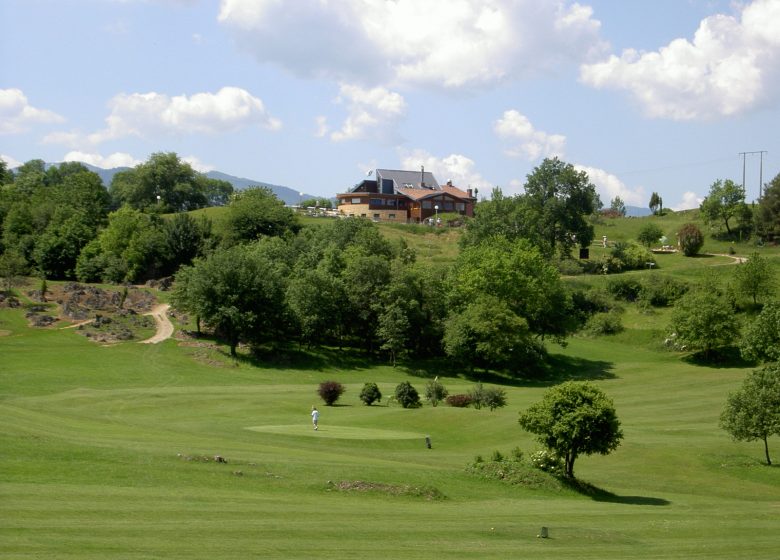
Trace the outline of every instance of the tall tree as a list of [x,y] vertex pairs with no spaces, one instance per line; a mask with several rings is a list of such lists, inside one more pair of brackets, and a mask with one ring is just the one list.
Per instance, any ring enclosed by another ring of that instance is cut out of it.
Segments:
[[300,227],[294,213],[267,187],[252,187],[234,194],[229,206],[225,225],[226,241],[230,244],[253,241],[263,236],[281,236],[289,232],[294,233],[298,231]]
[[773,435],[780,435],[780,365],[772,364],[760,370],[754,371],[746,377],[740,389],[730,394],[725,408],[720,419],[721,426],[737,441],[752,441],[759,440],[763,441],[767,466],[772,464],[769,453],[768,438]]
[[709,223],[722,223],[725,227],[729,235],[732,233],[729,220],[734,217],[741,214],[741,210],[745,205],[745,194],[742,188],[731,180],[722,180],[718,179],[712,184],[709,193],[702,202],[700,206],[701,213]]
[[546,392],[541,402],[534,404],[525,412],[520,414],[519,423],[524,429],[536,435],[538,441],[564,460],[564,476],[574,478],[574,463],[579,456],[597,453],[605,455],[616,449],[620,445],[623,435],[613,402],[609,397],[594,385],[587,383],[569,381],[555,387]]
[[735,281],[738,290],[752,298],[753,304],[756,305],[759,297],[769,297],[773,294],[775,287],[775,278],[774,273],[768,261],[757,253],[753,253],[748,259],[738,264],[735,273]]
[[675,336],[677,345],[695,353],[699,353],[706,359],[710,359],[716,351],[734,345],[739,338],[739,326],[734,317],[734,310],[711,282],[708,282],[697,290],[690,291],[677,301],[672,313],[671,324],[671,331]]
[[766,184],[755,215],[756,229],[758,234],[766,240],[772,240],[780,238],[780,172],[770,182]]
[[611,201],[610,206],[610,210],[616,214],[625,217],[627,211],[626,206],[623,200],[619,196],[615,196]]
[[780,302],[770,302],[765,305],[758,316],[746,326],[740,346],[742,357],[748,360],[762,362],[780,362]]
[[661,197],[659,196],[657,192],[652,192],[649,202],[649,208],[653,214],[657,214],[659,211],[662,205]]
[[587,217],[595,212],[594,201],[597,197],[595,187],[590,181],[585,171],[579,171],[572,165],[555,158],[547,158],[527,176],[525,191],[531,211],[530,216],[533,226],[539,230],[546,243],[543,251],[549,255],[554,254],[558,246],[563,254],[568,254],[576,244],[585,247],[590,244],[594,236],[593,226],[588,222]]

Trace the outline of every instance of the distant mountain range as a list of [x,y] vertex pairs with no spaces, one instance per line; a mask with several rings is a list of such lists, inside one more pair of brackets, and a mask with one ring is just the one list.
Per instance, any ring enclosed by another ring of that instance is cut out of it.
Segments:
[[[315,195],[310,195],[289,187],[267,183],[263,181],[237,177],[217,171],[210,171],[204,174],[210,178],[227,181],[233,185],[234,189],[238,190],[242,190],[252,186],[262,186],[271,189],[277,197],[288,205],[297,205],[301,200],[318,197]],[[109,169],[105,169],[91,165],[83,162],[83,165],[100,176],[105,186],[108,187],[116,173],[130,169],[129,167],[120,167]],[[47,167],[50,165],[58,165],[46,163]]]
[[626,217],[642,217],[651,215],[652,213],[650,209],[646,207],[626,206]]

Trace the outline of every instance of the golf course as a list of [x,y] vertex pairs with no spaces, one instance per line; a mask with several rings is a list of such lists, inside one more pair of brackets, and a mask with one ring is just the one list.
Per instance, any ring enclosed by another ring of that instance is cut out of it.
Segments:
[[[593,558],[776,559],[780,554],[780,467],[765,465],[762,442],[734,442],[718,423],[727,398],[753,368],[738,361],[706,365],[664,345],[671,310],[625,306],[622,332],[608,336],[575,335],[565,347],[550,343],[550,376],[512,378],[462,370],[443,360],[400,360],[397,366],[355,350],[290,348],[258,359],[241,350],[236,358],[218,341],[184,335],[193,326],[173,313],[174,336],[148,344],[137,343],[155,334],[150,324],[133,340],[99,344],[62,319],[47,327],[32,327],[24,315],[36,280],[15,289],[21,308],[0,307],[0,555],[3,559],[300,558]],[[580,456],[576,466],[577,487],[545,474],[519,481],[498,470],[474,469],[475,464],[511,457],[517,448],[528,457],[541,446],[518,425],[518,414],[540,400],[549,388],[565,380],[591,381],[612,399],[625,437],[610,455]],[[436,376],[451,394],[468,393],[477,381],[506,390],[507,406],[494,410],[430,405],[408,409],[388,401],[398,383],[408,381],[420,391]],[[736,266],[726,247],[707,243],[705,251],[725,256],[686,258],[679,254],[657,255],[658,267],[628,275],[672,274],[693,282],[716,269],[725,283]],[[422,258],[436,259],[456,251],[450,235],[407,236]],[[325,406],[316,394],[319,383],[329,380],[340,382],[347,390],[334,406]],[[368,407],[359,398],[362,386],[374,381],[385,398]],[[630,237],[640,220],[623,219],[625,226],[602,230],[612,238]],[[594,284],[605,281],[605,276],[582,276],[570,281]],[[780,440],[768,441],[774,462],[780,462]],[[311,405],[320,409],[319,430],[311,429]],[[167,293],[151,290],[158,304],[166,303]],[[777,272],[776,249],[765,250]],[[736,253],[746,257],[752,249],[746,244]],[[403,235],[394,229],[382,232],[389,237]]]

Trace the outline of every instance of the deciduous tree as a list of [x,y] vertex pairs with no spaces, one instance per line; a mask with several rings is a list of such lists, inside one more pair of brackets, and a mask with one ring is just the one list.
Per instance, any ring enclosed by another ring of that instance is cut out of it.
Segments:
[[722,223],[725,227],[729,236],[732,232],[730,227],[729,220],[739,214],[740,208],[745,205],[745,194],[741,186],[728,179],[724,181],[719,179],[714,182],[711,187],[709,193],[702,202],[700,206],[700,210],[703,217],[711,223]]
[[775,287],[775,279],[774,274],[767,260],[757,253],[753,253],[748,259],[738,264],[735,273],[736,289],[752,298],[753,304],[756,305],[759,297],[769,297],[773,294]]
[[746,326],[740,346],[742,357],[748,360],[762,362],[780,362],[780,302],[771,302],[765,304],[759,315]]
[[773,364],[762,369],[754,371],[747,376],[739,390],[730,394],[720,420],[721,427],[726,430],[736,441],[752,441],[759,440],[763,441],[767,466],[772,464],[769,453],[768,438],[773,435],[780,435],[780,365]]
[[613,402],[598,388],[592,384],[584,382],[566,382],[547,391],[540,402],[536,403],[520,415],[519,422],[522,428],[536,435],[539,442],[564,459],[564,476],[574,478],[574,462],[580,455],[607,454],[614,450],[620,445],[623,435]]

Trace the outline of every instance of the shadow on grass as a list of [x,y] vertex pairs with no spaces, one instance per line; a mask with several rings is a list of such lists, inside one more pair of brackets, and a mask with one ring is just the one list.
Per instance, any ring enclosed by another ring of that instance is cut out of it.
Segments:
[[701,352],[691,354],[682,358],[683,361],[692,365],[717,369],[726,368],[745,368],[757,365],[756,363],[742,359],[738,348],[731,347],[722,349],[713,351],[712,350],[708,356]]
[[368,369],[381,365],[389,365],[385,359],[367,354],[358,350],[323,347],[311,349],[301,348],[295,344],[285,346],[273,346],[254,348],[250,354],[241,353],[233,358],[226,349],[222,351],[223,355],[240,363],[266,369],[324,371],[330,369],[336,369],[348,371],[356,371]]
[[575,479],[559,478],[563,485],[570,489],[595,501],[630,505],[647,506],[667,506],[672,503],[666,499],[641,496],[621,496],[597,487],[589,483]]

